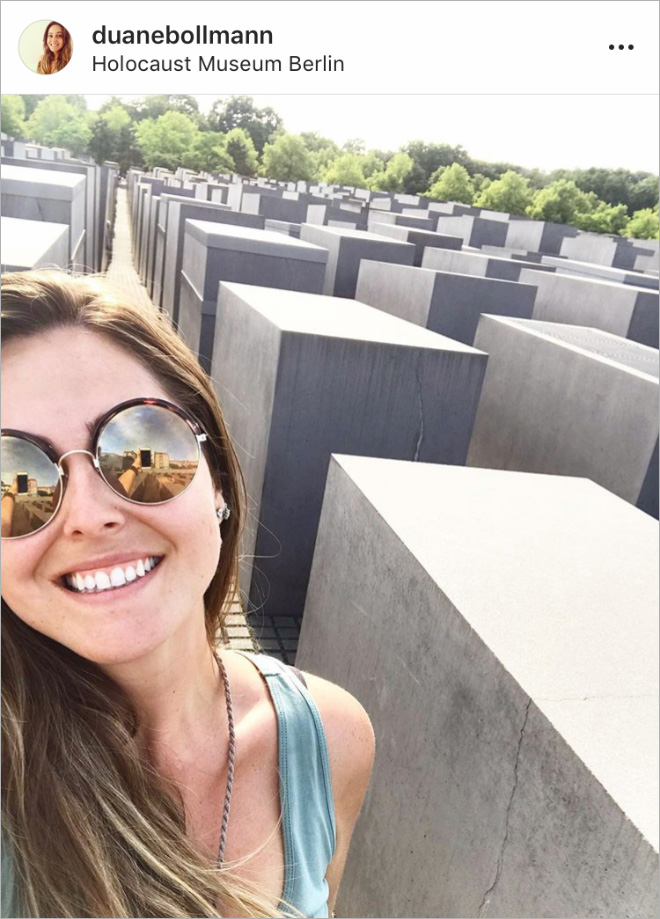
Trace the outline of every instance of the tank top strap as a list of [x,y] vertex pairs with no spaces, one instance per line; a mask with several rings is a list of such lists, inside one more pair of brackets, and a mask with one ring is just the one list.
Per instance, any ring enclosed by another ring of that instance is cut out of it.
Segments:
[[328,885],[324,876],[336,849],[336,830],[334,804],[326,735],[317,705],[308,690],[282,662],[271,656],[239,650],[260,670],[270,691],[278,718],[280,789],[285,855],[285,881],[283,899],[297,906],[307,916],[327,916]]

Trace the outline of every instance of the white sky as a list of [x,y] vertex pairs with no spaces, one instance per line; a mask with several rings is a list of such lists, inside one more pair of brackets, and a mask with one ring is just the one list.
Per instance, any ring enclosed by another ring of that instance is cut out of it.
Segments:
[[[334,140],[340,145],[350,138],[362,137],[368,148],[396,149],[408,141],[418,139],[428,142],[460,144],[475,158],[549,170],[556,168],[622,167],[631,170],[659,171],[657,95],[528,95],[353,95],[349,96],[257,95],[253,97],[259,107],[271,105],[283,119],[285,128],[288,132],[315,131]],[[196,95],[201,111],[208,112],[218,95]],[[97,109],[108,97],[89,94],[86,98],[90,109]],[[135,96],[121,96],[128,101]]]

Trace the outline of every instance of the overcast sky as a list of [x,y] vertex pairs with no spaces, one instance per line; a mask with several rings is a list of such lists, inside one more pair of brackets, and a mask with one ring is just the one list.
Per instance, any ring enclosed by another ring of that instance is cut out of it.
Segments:
[[[315,131],[334,140],[340,145],[350,138],[363,137],[367,148],[396,149],[413,139],[463,146],[472,157],[493,161],[507,161],[517,165],[544,169],[605,167],[658,172],[658,118],[657,95],[544,95],[461,95],[383,95],[321,96],[299,95],[254,96],[257,106],[271,105],[283,119],[285,128],[288,132]],[[197,95],[200,109],[207,113],[218,95]],[[89,94],[86,98],[90,108],[97,108],[109,97]]]

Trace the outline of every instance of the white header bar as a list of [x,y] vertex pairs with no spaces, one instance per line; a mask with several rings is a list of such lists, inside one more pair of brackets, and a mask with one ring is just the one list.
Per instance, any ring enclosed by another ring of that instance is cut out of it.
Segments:
[[[659,4],[654,0],[581,0],[462,0],[380,0],[374,3],[363,0],[254,0],[174,2],[59,0],[55,3],[38,0],[2,0],[2,93],[201,94],[500,94],[654,94],[658,92]],[[71,33],[75,53],[68,67],[56,74],[42,75],[29,71],[19,56],[19,38],[27,25],[55,16]],[[634,125],[612,124],[612,130],[634,130]]]

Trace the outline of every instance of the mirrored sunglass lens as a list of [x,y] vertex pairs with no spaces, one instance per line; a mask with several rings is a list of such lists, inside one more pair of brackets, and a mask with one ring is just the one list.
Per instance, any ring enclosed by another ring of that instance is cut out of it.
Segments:
[[98,457],[102,475],[116,492],[134,501],[147,504],[165,502],[178,495],[188,487],[195,475],[199,460],[199,447],[195,435],[186,421],[176,414],[160,406],[142,405],[125,409],[110,420],[102,432],[98,446]]
[[60,498],[60,480],[57,467],[42,450],[35,445],[18,437],[2,435],[1,466],[1,537],[13,537],[29,535],[39,530],[50,520],[57,509]]

